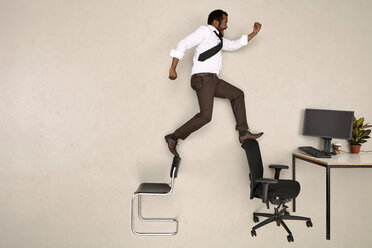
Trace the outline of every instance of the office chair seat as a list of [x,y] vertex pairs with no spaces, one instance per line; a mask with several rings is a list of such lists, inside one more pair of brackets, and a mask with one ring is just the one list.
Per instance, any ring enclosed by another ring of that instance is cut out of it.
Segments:
[[135,193],[135,194],[142,193],[161,194],[165,194],[169,192],[170,192],[171,188],[169,184],[163,183],[142,183],[138,188]]
[[[274,184],[270,184],[268,190],[268,199],[275,197],[277,197],[287,199],[292,199],[297,197],[300,191],[300,185],[297,181],[280,179],[279,178],[278,183]],[[263,188],[263,184],[258,184],[254,191],[254,196],[260,198],[262,197]]]

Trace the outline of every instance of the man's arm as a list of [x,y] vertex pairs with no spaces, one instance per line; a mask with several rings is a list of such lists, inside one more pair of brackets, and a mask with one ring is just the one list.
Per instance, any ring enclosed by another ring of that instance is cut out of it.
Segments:
[[256,22],[254,24],[253,31],[252,33],[248,35],[248,41],[249,41],[254,37],[257,35],[260,30],[262,26],[260,23]]
[[234,51],[239,49],[247,45],[250,40],[257,35],[260,30],[262,25],[260,23],[256,22],[255,21],[252,33],[248,35],[243,35],[240,39],[236,40],[231,40],[224,38],[223,39],[223,46],[222,50],[227,51]]
[[169,72],[169,79],[174,80],[177,78],[176,68],[179,60],[182,59],[186,51],[187,50],[193,47],[201,42],[210,31],[209,31],[208,27],[204,26],[200,26],[196,31],[189,35],[184,39],[179,42],[176,49],[175,50],[171,50],[170,56],[173,57],[171,66]]

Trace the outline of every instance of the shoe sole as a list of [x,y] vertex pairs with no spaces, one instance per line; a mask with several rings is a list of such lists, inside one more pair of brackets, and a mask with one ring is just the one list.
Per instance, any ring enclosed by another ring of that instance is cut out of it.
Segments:
[[242,143],[246,140],[250,140],[254,139],[254,140],[259,138],[265,133],[262,133],[262,134],[255,138],[249,138],[242,140],[239,139],[240,143]]

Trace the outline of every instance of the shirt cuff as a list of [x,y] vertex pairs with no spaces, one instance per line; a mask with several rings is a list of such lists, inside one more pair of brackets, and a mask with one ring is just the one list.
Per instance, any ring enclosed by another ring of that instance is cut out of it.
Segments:
[[240,39],[240,44],[244,46],[248,44],[248,35],[242,35],[242,37]]
[[179,59],[180,60],[183,58],[184,54],[184,53],[177,51],[173,49],[172,49],[170,53],[171,58],[172,57],[175,57]]

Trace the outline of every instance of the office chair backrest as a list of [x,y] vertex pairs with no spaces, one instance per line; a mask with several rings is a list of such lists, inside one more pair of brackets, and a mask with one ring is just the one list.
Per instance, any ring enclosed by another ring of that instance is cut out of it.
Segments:
[[170,174],[171,179],[172,178],[174,174],[174,178],[177,178],[179,166],[180,164],[181,158],[177,156],[174,156],[171,169]]
[[257,140],[250,139],[252,140],[245,140],[242,145],[242,148],[245,150],[249,166],[250,171],[251,191],[251,200],[253,197],[253,192],[255,188],[258,185],[255,182],[256,179],[264,177],[263,176],[263,167],[261,155],[258,142],[257,143]]

